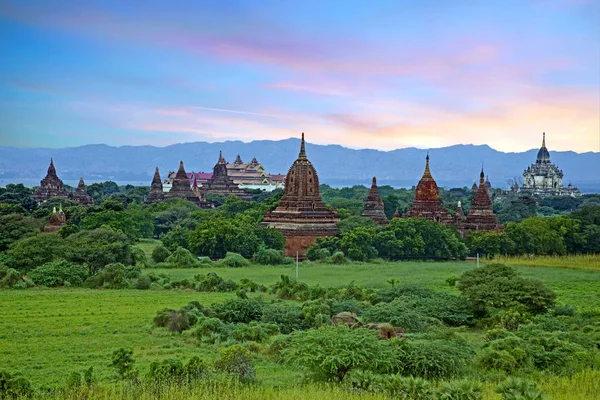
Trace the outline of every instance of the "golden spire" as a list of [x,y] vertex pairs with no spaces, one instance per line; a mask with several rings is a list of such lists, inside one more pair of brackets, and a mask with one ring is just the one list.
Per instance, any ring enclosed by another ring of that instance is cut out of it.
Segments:
[[431,177],[431,174],[429,164],[429,156],[427,152],[426,161],[426,165],[424,173],[423,177],[424,176]]

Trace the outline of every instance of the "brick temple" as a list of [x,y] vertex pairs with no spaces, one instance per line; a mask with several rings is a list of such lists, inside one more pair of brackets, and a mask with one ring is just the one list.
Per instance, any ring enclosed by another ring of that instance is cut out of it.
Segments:
[[484,181],[484,173],[482,168],[480,175],[480,181],[478,189],[472,202],[469,213],[458,227],[464,234],[468,231],[499,231],[501,226],[498,221],[493,211],[493,206],[486,183],[490,180]]
[[386,225],[390,223],[384,211],[384,204],[379,194],[376,179],[377,178],[373,176],[371,189],[365,202],[362,216],[369,218],[379,225]]
[[62,227],[67,225],[67,221],[65,213],[63,211],[61,206],[58,212],[54,206],[52,214],[47,224],[45,225],[44,230],[45,233],[53,233],[58,231]]
[[[172,182],[172,185],[169,191],[164,196],[165,199],[176,198],[184,199],[192,202],[203,208],[209,208],[212,206],[205,199],[198,196],[192,189],[187,175],[185,171],[183,161],[180,161],[180,165],[175,177]],[[155,180],[156,178],[156,170],[155,175]]]
[[80,178],[78,185],[75,191],[72,195],[72,200],[76,201],[80,204],[86,206],[92,206],[95,204],[93,199],[88,193],[82,176]]
[[153,179],[151,185],[150,192],[146,198],[146,203],[155,203],[163,201],[165,198],[163,191],[163,186],[158,167],[156,167]]
[[64,189],[63,181],[58,178],[56,170],[52,159],[51,157],[49,168],[48,166],[47,175],[40,182],[40,187],[35,190],[32,197],[39,203],[46,201],[53,198],[58,198],[69,199],[69,192]]
[[284,255],[295,258],[297,253],[300,260],[306,259],[306,254],[309,247],[319,237],[334,236],[338,233],[336,223],[340,220],[335,211],[328,210],[320,196],[319,179],[316,170],[306,156],[304,134],[302,134],[300,150],[298,157],[291,166],[286,176],[284,193],[276,210],[266,212],[262,225],[276,229],[285,235],[286,241]]
[[209,193],[221,194],[225,196],[234,195],[244,199],[250,199],[253,195],[247,193],[236,184],[231,176],[228,175],[227,163],[220,152],[219,158],[213,169],[213,173],[211,177],[200,189],[204,197]]

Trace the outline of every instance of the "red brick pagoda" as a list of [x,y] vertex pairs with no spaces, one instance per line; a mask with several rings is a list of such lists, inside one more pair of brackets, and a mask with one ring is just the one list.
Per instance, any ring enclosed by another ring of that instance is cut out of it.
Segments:
[[53,162],[53,159],[51,159],[50,164],[48,168],[46,177],[40,181],[40,187],[35,190],[32,197],[39,203],[46,201],[52,198],[69,198],[69,193],[64,189],[62,180],[58,178]]
[[58,231],[62,227],[67,225],[67,221],[66,216],[61,207],[57,213],[56,207],[54,207],[53,212],[47,224],[45,225],[44,230],[45,233],[53,233]]
[[376,177],[372,177],[372,185],[368,196],[364,204],[364,210],[362,216],[369,218],[379,225],[388,225],[389,221],[384,211],[384,204],[379,194],[376,179]]
[[336,224],[340,219],[336,213],[327,209],[320,196],[318,175],[314,167],[306,156],[304,136],[303,133],[299,155],[290,168],[286,177],[284,192],[277,208],[273,211],[266,211],[262,224],[282,232],[286,237],[285,256],[296,257],[297,252],[300,260],[304,260],[309,246],[319,237],[334,236],[338,233]]
[[150,192],[146,198],[146,203],[155,203],[163,201],[165,197],[163,190],[163,186],[158,167],[156,167],[154,176],[152,181],[151,186]]
[[501,227],[493,211],[493,206],[486,187],[486,183],[484,180],[484,173],[482,168],[480,175],[480,181],[478,189],[472,202],[469,213],[466,217],[461,227],[461,231],[499,231],[500,227]]
[[[210,204],[200,197],[193,192],[190,186],[190,182],[184,168],[183,161],[180,161],[180,165],[176,175],[172,182],[172,185],[168,193],[165,194],[165,199],[174,198],[181,198],[192,202],[203,208],[209,208]],[[155,175],[156,178],[156,172]]]
[[76,201],[80,204],[84,206],[94,206],[94,201],[87,191],[86,186],[82,177],[81,176],[78,185],[75,191],[72,195],[72,200]]
[[213,175],[206,183],[202,185],[201,191],[205,197],[209,193],[221,194],[226,196],[230,195],[234,195],[244,199],[250,199],[252,195],[239,188],[238,184],[234,183],[233,178],[228,175],[227,164],[220,151],[219,159],[213,170]]
[[453,218],[443,206],[439,197],[439,190],[437,185],[431,174],[429,164],[429,155],[426,156],[426,165],[424,173],[416,188],[416,194],[415,201],[403,216],[405,218],[423,218],[449,225],[453,223]]

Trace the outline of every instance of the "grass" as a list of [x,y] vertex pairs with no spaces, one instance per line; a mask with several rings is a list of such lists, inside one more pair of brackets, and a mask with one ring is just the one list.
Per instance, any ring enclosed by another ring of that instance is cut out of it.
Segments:
[[519,256],[510,257],[506,256],[497,257],[494,261],[495,262],[503,263],[509,265],[536,267],[549,267],[575,269],[591,270],[600,271],[600,254],[588,254],[584,255],[552,256],[537,256],[533,257]]

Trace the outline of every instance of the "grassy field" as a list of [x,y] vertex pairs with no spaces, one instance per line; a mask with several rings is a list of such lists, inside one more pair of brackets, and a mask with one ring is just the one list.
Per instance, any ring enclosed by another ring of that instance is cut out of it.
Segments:
[[526,257],[522,256],[518,257],[510,257],[502,256],[495,259],[494,262],[505,263],[503,264],[511,265],[537,267],[550,267],[576,269],[582,269],[600,271],[600,255],[596,254],[592,254],[590,255],[580,255],[558,256],[544,256]]
[[[64,384],[69,374],[93,366],[96,375],[101,382],[107,382],[115,375],[108,365],[112,352],[119,347],[133,348],[140,372],[145,375],[152,360],[163,358],[177,358],[186,360],[195,355],[205,358],[215,357],[217,349],[198,346],[195,339],[152,328],[152,319],[158,310],[165,308],[178,308],[192,300],[197,300],[205,304],[223,301],[233,294],[211,294],[180,290],[149,290],[34,289],[0,291],[0,339],[0,352],[1,368],[14,372],[20,372],[36,386]],[[404,284],[416,284],[457,294],[457,288],[448,286],[446,280],[476,266],[471,262],[397,262],[376,264],[353,263],[341,266],[306,263],[300,265],[299,279],[311,285],[332,286],[343,286],[354,280],[359,286],[374,287],[390,286],[386,281],[393,278]],[[543,280],[558,293],[560,303],[571,304],[583,309],[600,308],[600,271],[557,268],[538,268],[521,266],[517,268],[524,276]],[[304,389],[292,387],[300,382],[300,372],[259,358],[257,368],[260,382],[267,386],[276,386],[283,389],[253,388],[244,390],[243,398],[311,398]],[[238,269],[212,268],[162,270],[150,269],[143,272],[167,273],[174,279],[192,278],[195,274],[213,272],[228,279],[238,280],[245,277],[264,284],[273,284],[283,274],[295,277],[295,267],[274,267],[252,266]],[[540,383],[551,399],[591,399],[600,392],[598,371],[584,372],[580,376],[542,379]],[[336,389],[321,388],[321,398],[346,398],[348,394]],[[110,398],[117,395],[114,388],[107,387],[90,398]],[[577,395],[569,390],[572,386],[581,387]],[[218,396],[224,398],[236,398],[235,393]],[[488,398],[497,398],[488,387]],[[197,398],[209,398],[200,394]]]

